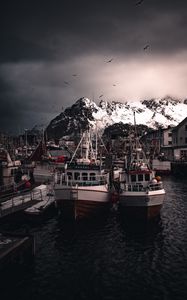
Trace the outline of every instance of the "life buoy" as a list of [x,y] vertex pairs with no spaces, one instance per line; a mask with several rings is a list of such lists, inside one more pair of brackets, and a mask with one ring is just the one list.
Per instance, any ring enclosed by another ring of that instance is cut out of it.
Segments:
[[25,184],[25,188],[31,188],[31,183],[28,181],[26,181]]
[[153,184],[157,183],[157,179],[155,178],[153,178],[151,182],[151,184]]
[[158,181],[156,182],[160,182],[161,181],[161,177],[160,176],[156,176],[155,179]]
[[90,164],[90,165],[94,165],[95,163],[95,159],[91,159]]

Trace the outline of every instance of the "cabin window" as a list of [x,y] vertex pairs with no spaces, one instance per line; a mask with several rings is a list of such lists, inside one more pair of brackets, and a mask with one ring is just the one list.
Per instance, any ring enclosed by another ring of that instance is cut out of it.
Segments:
[[94,173],[90,173],[90,179],[91,181],[95,181],[96,179],[96,174]]
[[143,181],[143,174],[138,174],[138,181]]
[[87,181],[88,179],[88,174],[86,173],[82,173],[82,179],[83,181]]
[[67,172],[67,176],[70,181],[72,178],[72,173],[71,172]]
[[180,152],[180,156],[182,160],[186,160],[187,156],[187,150],[181,150]]
[[136,180],[136,175],[131,175],[131,182],[135,182]]
[[80,173],[79,172],[75,172],[74,175],[74,179],[76,180],[80,180]]
[[150,181],[150,174],[145,174],[145,181]]

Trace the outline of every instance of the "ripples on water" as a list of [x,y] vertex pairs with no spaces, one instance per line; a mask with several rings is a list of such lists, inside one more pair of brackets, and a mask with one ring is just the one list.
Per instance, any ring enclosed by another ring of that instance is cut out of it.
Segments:
[[[1,288],[1,300],[8,299],[31,300],[48,299],[52,300],[61,299],[160,299],[167,300],[186,299],[187,295],[186,287],[187,283],[187,234],[186,230],[187,220],[187,180],[178,180],[172,177],[163,179],[167,194],[160,216],[159,220],[146,224],[129,224],[118,213],[112,213],[100,220],[83,222],[67,223],[56,215],[41,224],[27,225],[36,238],[36,256],[27,269],[12,276],[15,280],[7,281]],[[18,232],[25,224],[15,225],[3,224],[5,228],[9,227]]]

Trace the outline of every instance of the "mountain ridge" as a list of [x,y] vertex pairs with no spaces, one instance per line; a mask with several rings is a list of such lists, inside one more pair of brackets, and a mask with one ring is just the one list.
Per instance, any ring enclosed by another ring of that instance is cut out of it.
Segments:
[[67,108],[52,120],[51,121],[46,130],[49,137],[58,138],[76,133],[89,127],[97,128],[104,131],[105,128],[116,123],[134,124],[134,111],[136,116],[136,124],[146,125],[151,128],[156,129],[160,127],[165,128],[178,125],[187,115],[187,102],[167,96],[166,97],[158,99],[153,98],[148,100],[134,101],[123,101],[125,102],[100,100],[98,104],[91,100],[85,97],[78,99],[72,106]]

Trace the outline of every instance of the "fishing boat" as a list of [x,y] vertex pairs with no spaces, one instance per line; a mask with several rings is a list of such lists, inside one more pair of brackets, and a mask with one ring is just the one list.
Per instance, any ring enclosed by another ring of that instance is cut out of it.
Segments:
[[144,218],[149,219],[153,218],[159,215],[165,196],[165,190],[160,176],[155,176],[155,171],[150,167],[148,159],[146,157],[136,132],[130,138],[130,145],[129,150],[127,154],[126,167],[120,175],[119,207],[126,215],[132,219],[140,219]]
[[[96,144],[96,149],[93,149],[91,134],[89,131],[84,132],[80,141],[69,163],[66,164],[64,172],[60,174],[56,173],[55,178],[54,193],[55,191],[55,200],[63,215],[75,219],[79,219],[92,216],[99,213],[104,210],[109,206],[111,196],[110,191],[109,172],[105,171],[104,167],[102,164],[102,160],[97,158],[97,141]],[[80,157],[76,158],[77,154]]]
[[25,190],[26,189],[30,189],[32,185],[31,182],[31,172],[28,171],[30,170],[23,170],[23,168],[21,164],[21,161],[17,160],[12,160],[9,153],[6,149],[2,148],[0,148],[0,197],[1,199],[19,191]]

